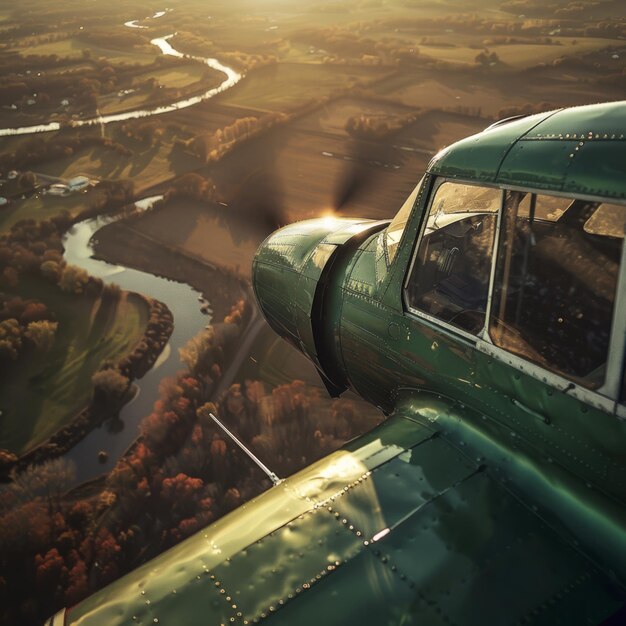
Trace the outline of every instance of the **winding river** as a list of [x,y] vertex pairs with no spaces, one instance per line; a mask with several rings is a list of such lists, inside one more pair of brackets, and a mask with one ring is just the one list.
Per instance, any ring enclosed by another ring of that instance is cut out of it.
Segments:
[[[186,58],[203,63],[216,70],[225,74],[225,79],[216,87],[212,88],[201,94],[169,104],[156,107],[94,117],[70,122],[69,127],[74,128],[89,126],[96,126],[129,120],[154,116],[179,110],[190,107],[213,97],[232,87],[240,81],[243,76],[231,68],[224,65],[214,58],[207,58],[184,54],[172,47],[169,41],[177,33],[172,33],[163,37],[152,39],[151,43],[159,48],[162,54],[179,58]],[[57,122],[49,122],[43,124],[13,128],[6,128],[0,129],[0,136],[33,134],[57,131],[61,129],[61,124]],[[143,28],[137,24],[137,20],[125,22],[125,26],[132,28]],[[157,12],[151,19],[165,15],[165,12]]]
[[[120,418],[123,423],[123,430],[113,433],[104,426],[93,430],[66,454],[65,458],[75,463],[77,482],[89,480],[111,469],[137,436],[139,423],[144,416],[149,414],[158,395],[159,382],[165,377],[171,376],[183,368],[178,355],[178,349],[210,322],[211,316],[200,312],[199,292],[188,285],[155,276],[149,273],[112,264],[93,258],[92,239],[101,227],[123,218],[123,216],[105,216],[78,222],[64,237],[65,259],[68,263],[82,267],[91,275],[101,278],[105,283],[115,283],[126,290],[140,293],[165,303],[171,310],[174,320],[174,329],[169,341],[156,363],[143,378],[135,381],[137,392],[134,398],[121,409]],[[154,202],[163,196],[155,196],[136,202],[136,209],[145,211],[150,210]],[[108,453],[108,460],[102,464],[98,459],[98,453],[101,449]]]
[[[115,283],[125,290],[140,293],[165,303],[173,314],[174,327],[170,340],[154,365],[146,375],[135,383],[137,394],[120,412],[121,430],[108,429],[106,425],[92,431],[66,454],[65,458],[76,465],[76,483],[82,483],[109,471],[137,437],[139,424],[142,418],[149,414],[158,395],[159,384],[163,378],[173,375],[182,368],[177,351],[211,321],[210,308],[208,315],[201,312],[200,293],[190,286],[137,270],[94,259],[92,241],[97,232],[104,226],[124,217],[119,215],[89,219],[76,224],[64,237],[65,260],[86,270],[90,275],[101,278],[105,283]],[[224,73],[226,77],[220,85],[200,95],[160,107],[132,111],[72,122],[74,127],[103,124],[157,115],[189,107],[208,99],[233,86],[241,79],[241,75],[215,59],[187,56]],[[38,133],[59,130],[59,123],[52,123],[20,128],[0,129],[0,136]],[[169,41],[174,33],[151,41],[165,55],[180,57],[186,56],[172,47]],[[139,200],[135,206],[138,211],[148,211],[162,195]],[[103,463],[98,460],[98,453],[101,449],[107,452],[109,458]],[[135,20],[124,25],[133,28],[142,28]],[[166,14],[163,10],[146,19],[155,19]]]

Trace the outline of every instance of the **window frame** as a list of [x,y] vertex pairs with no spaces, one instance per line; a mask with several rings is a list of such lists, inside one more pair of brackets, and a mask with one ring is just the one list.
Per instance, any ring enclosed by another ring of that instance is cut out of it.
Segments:
[[[392,264],[395,260],[402,245],[406,234],[407,228],[411,221],[423,190],[424,186],[428,184],[426,172],[419,180],[397,212],[383,231],[382,244],[387,269],[390,269]],[[412,194],[417,191],[416,196],[408,212],[400,238],[397,243],[393,258],[390,258],[389,251],[389,245],[387,239],[387,235],[389,228]]]
[[[607,386],[607,391],[612,392],[615,399],[615,412],[619,417],[626,418],[626,396],[622,397],[624,368],[626,368],[626,236],[622,245],[622,251],[618,281],[616,292],[616,302],[612,324],[609,354],[607,362],[607,374],[603,388]],[[621,202],[612,202],[616,204],[625,204]]]
[[[437,325],[473,343],[479,340],[483,335],[488,327],[488,318],[491,305],[491,296],[495,270],[494,255],[498,245],[504,192],[501,186],[490,184],[483,184],[479,181],[469,181],[438,177],[430,189],[429,196],[422,218],[414,248],[411,254],[411,259],[402,286],[402,298],[404,310],[416,317]],[[439,187],[445,183],[451,183],[498,190],[501,196],[500,203],[496,218],[496,232],[495,232],[491,265],[489,277],[487,303],[485,311],[485,323],[479,333],[473,334],[443,320],[411,306],[408,299],[408,286],[417,257],[420,245],[423,238],[434,199]]]
[[[622,385],[622,373],[626,365],[626,237],[623,242],[612,317],[606,372],[602,385],[596,389],[590,389],[564,375],[552,371],[494,344],[489,334],[489,326],[496,273],[497,251],[501,240],[503,211],[507,192],[518,192],[553,196],[626,206],[626,201],[620,199],[599,197],[593,195],[564,193],[555,191],[489,183],[481,181],[442,177],[436,177],[431,186],[411,255],[402,284],[402,303],[405,315],[414,320],[432,327],[453,339],[471,345],[480,352],[509,365],[515,369],[600,410],[626,418],[626,399],[620,401]],[[408,300],[408,286],[418,254],[434,198],[439,187],[445,182],[497,189],[501,191],[501,201],[497,216],[484,325],[479,333],[473,334],[411,306]]]

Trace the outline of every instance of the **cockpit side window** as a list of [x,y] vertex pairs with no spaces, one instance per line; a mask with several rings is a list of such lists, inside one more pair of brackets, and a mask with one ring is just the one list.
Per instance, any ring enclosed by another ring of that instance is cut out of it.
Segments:
[[502,202],[502,193],[499,189],[445,181],[438,187],[430,204],[425,227],[406,287],[406,297],[409,308],[427,314],[473,334],[477,334],[484,328],[498,212]]
[[494,344],[552,371],[568,377],[590,388],[598,388],[604,382],[626,215],[626,206],[518,192],[507,192],[496,261],[496,269],[489,325],[489,334]]
[[388,227],[385,233],[385,241],[389,263],[392,262],[397,252],[398,247],[407,223],[421,187],[424,181],[423,177],[408,197]]

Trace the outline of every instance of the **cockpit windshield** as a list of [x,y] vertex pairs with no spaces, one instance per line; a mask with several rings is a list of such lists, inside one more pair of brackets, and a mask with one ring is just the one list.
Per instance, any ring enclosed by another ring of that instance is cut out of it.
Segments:
[[407,222],[415,203],[424,180],[424,178],[422,178],[408,197],[388,227],[385,236],[388,257],[390,264],[395,256]]

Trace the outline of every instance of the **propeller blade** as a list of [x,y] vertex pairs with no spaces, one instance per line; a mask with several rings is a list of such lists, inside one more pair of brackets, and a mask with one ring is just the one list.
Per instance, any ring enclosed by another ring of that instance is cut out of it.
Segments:
[[342,157],[347,163],[336,185],[334,206],[335,210],[340,210],[345,206],[359,200],[372,186],[380,173],[398,166],[399,161],[397,152],[393,150],[393,146],[377,141],[353,139],[348,143],[347,154]]
[[283,193],[276,175],[271,171],[259,168],[251,173],[241,182],[233,204],[237,209],[236,214],[241,217],[244,226],[253,236],[263,239],[273,231],[289,222],[288,215],[284,208]]
[[360,161],[354,161],[348,166],[346,166],[340,177],[336,186],[334,204],[334,209],[339,210],[357,199],[366,189],[368,185],[368,179],[371,175],[370,168]]

